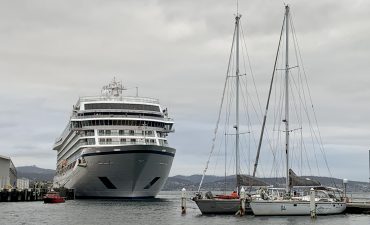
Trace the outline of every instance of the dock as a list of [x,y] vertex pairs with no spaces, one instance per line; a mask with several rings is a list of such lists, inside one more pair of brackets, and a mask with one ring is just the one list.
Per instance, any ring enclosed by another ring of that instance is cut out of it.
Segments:
[[[30,189],[21,189],[23,190],[15,189],[2,189],[0,192],[0,202],[14,202],[35,201],[41,201],[43,200],[43,196],[50,190],[45,188],[34,188]],[[62,189],[58,190],[60,192],[60,196],[64,197],[67,200],[71,200],[75,199],[74,190],[72,189]]]
[[345,213],[354,214],[370,214],[370,202],[349,202],[348,204],[347,202],[347,207]]
[[11,202],[30,201],[41,201],[43,196],[43,195],[47,193],[47,189],[26,189],[22,190],[14,189],[2,189],[0,193],[0,202]]

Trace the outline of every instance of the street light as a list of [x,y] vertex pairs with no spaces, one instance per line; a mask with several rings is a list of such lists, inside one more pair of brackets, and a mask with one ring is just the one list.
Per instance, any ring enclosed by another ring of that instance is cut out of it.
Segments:
[[343,179],[344,189],[344,196],[345,194],[344,198],[345,196],[345,200],[347,203],[347,195],[346,197],[347,187],[348,179]]

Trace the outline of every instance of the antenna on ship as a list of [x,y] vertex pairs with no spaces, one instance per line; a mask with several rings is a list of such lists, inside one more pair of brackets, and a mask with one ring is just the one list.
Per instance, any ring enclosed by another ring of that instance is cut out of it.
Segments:
[[112,82],[107,85],[103,86],[102,90],[102,94],[106,96],[112,96],[117,97],[122,95],[122,91],[124,90],[128,90],[122,85],[122,82],[118,81],[116,81],[115,77],[114,77]]

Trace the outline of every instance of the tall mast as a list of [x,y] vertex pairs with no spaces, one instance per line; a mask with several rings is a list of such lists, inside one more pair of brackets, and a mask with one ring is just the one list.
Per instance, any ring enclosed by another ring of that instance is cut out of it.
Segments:
[[285,118],[284,120],[285,124],[286,144],[286,191],[289,195],[290,193],[289,178],[289,5],[286,5],[285,8],[285,19],[286,25],[285,23],[286,37],[286,50],[285,77]]
[[236,173],[237,184],[236,182],[237,188],[237,192],[239,193],[240,184],[239,182],[238,175],[240,175],[240,168],[239,149],[239,23],[241,15],[237,13],[235,20],[236,26],[236,123],[235,127],[236,131]]

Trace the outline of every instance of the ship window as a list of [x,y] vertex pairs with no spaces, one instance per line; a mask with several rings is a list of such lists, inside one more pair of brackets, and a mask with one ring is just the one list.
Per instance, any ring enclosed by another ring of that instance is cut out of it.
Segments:
[[111,138],[107,138],[106,140],[107,144],[111,144],[112,143],[112,139]]
[[131,139],[131,142],[135,143],[136,141],[136,139]]
[[95,139],[91,138],[88,138],[87,140],[87,144],[90,145],[94,145],[95,143]]
[[99,141],[100,144],[105,144],[105,139],[104,138],[100,138]]
[[120,139],[121,144],[122,143],[126,143],[126,139]]
[[131,104],[113,103],[93,103],[89,104],[85,104],[85,110],[102,109],[117,109],[136,110],[142,110],[151,111],[160,112],[159,106],[150,105],[136,104]]
[[119,130],[119,135],[122,136],[124,135],[124,130]]
[[99,130],[98,133],[99,136],[103,136],[104,134],[104,130]]
[[135,131],[134,130],[130,130],[129,133],[130,135],[134,135],[135,133]]
[[105,130],[105,135],[108,135],[106,136],[111,135],[111,130]]

